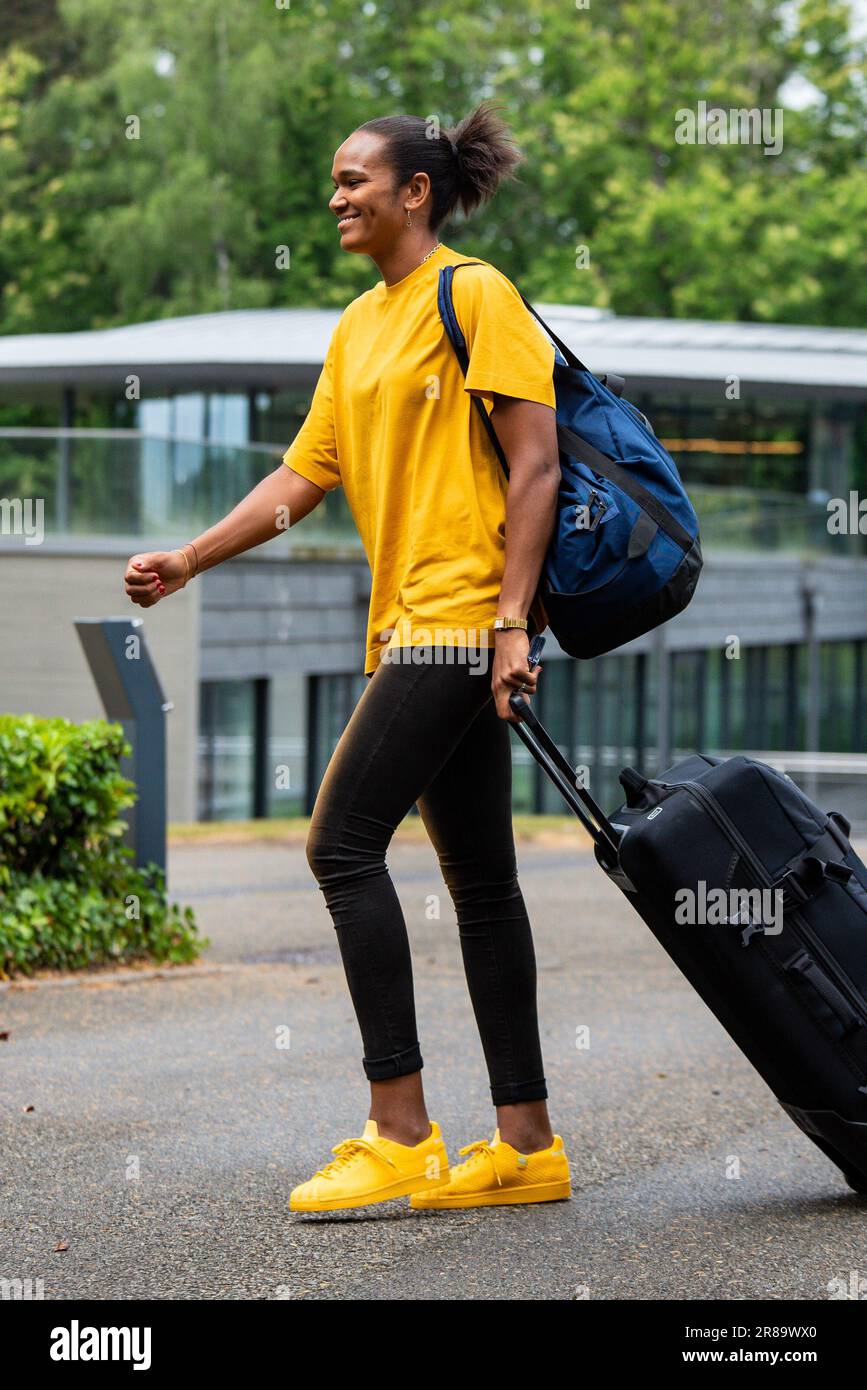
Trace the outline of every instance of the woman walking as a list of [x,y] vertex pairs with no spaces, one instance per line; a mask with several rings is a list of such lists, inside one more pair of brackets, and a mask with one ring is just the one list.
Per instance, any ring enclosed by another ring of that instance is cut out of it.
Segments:
[[[266,540],[307,515],[330,489],[342,484],[371,568],[364,691],[336,748],[316,798],[307,844],[307,858],[333,920],[360,1031],[372,1101],[363,1134],[336,1145],[334,1159],[291,1193],[290,1208],[309,1212],[361,1206],[403,1195],[424,1210],[567,1198],[571,1180],[562,1141],[551,1129],[536,1007],[536,966],[530,925],[517,878],[511,811],[510,693],[535,690],[539,672],[527,664],[536,589],[554,522],[559,473],[552,375],[553,350],[508,279],[487,262],[473,263],[438,240],[438,229],[459,204],[466,214],[488,199],[521,158],[496,113],[483,104],[447,135],[420,118],[400,116],[370,120],[350,135],[333,158],[331,204],[343,250],[371,257],[383,279],[347,306],[334,331],[308,416],[280,466],[217,525],[177,551],[134,556],[125,577],[132,602],[149,607],[199,573]],[[407,928],[384,858],[393,832],[417,803],[455,907],[464,966],[497,1114],[495,1137],[462,1148],[468,1158],[450,1169],[440,1127],[426,1114]],[[454,264],[453,300],[470,359],[465,379],[436,308],[439,269]],[[510,464],[508,485],[472,398],[481,396]]]

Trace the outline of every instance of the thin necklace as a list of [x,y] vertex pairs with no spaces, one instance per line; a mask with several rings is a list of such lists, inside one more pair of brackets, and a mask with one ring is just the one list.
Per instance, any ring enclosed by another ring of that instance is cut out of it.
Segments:
[[[420,262],[415,268],[415,270],[419,268],[444,244],[438,241],[434,246]],[[404,276],[401,281],[395,282],[397,284],[402,283],[402,280],[408,277]],[[407,275],[414,273],[414,272],[408,272]]]

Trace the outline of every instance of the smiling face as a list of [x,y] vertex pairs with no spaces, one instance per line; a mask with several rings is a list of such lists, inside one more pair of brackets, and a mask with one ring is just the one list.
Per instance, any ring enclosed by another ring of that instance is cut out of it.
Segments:
[[375,257],[388,251],[406,228],[407,207],[411,212],[414,225],[420,225],[418,213],[429,187],[428,175],[416,175],[406,187],[393,191],[393,168],[384,158],[386,143],[382,137],[371,132],[360,130],[355,132],[340,146],[333,160],[332,177],[335,189],[328,206],[336,218],[342,249]]

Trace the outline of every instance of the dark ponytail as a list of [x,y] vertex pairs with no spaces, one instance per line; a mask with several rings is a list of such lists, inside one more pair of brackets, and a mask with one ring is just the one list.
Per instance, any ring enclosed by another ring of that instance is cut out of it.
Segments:
[[404,115],[372,119],[358,128],[382,136],[386,144],[386,158],[393,168],[395,189],[407,184],[416,173],[425,172],[430,177],[432,204],[429,230],[434,231],[460,206],[466,215],[493,196],[502,179],[514,177],[513,169],[524,158],[512,141],[505,124],[490,104],[482,103],[450,130],[436,134],[431,122],[419,117]]

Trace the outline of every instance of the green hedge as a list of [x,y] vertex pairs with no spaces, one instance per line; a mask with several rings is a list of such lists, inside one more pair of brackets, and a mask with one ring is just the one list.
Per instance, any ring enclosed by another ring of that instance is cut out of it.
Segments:
[[154,864],[139,869],[121,839],[125,826],[121,813],[135,802],[134,785],[121,775],[118,762],[129,750],[120,725],[97,721],[76,725],[63,719],[0,715],[0,978],[50,967],[67,970],[144,958],[182,963],[194,959],[208,942],[200,938],[191,909],[167,904],[163,872]]

